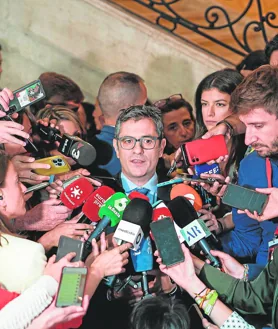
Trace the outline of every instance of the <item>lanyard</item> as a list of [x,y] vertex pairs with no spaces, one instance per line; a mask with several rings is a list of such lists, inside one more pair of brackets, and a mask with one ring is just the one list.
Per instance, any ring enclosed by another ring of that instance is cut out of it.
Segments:
[[266,158],[266,174],[267,178],[268,188],[271,188],[272,186],[272,168],[271,163],[269,158]]

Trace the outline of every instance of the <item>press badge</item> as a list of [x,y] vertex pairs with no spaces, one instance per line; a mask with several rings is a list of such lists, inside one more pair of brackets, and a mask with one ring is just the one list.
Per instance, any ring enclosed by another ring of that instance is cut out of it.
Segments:
[[269,241],[268,246],[268,261],[272,261],[273,259],[273,255],[274,251],[278,246],[278,238],[274,238],[273,240]]

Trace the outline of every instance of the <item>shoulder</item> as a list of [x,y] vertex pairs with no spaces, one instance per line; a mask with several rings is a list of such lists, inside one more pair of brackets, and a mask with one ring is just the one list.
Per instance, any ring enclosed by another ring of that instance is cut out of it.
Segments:
[[258,156],[257,152],[253,151],[253,152],[247,155],[240,163],[240,164],[239,170],[243,170],[247,169],[250,170],[250,167],[254,168],[258,168],[261,167],[265,168],[265,158]]
[[20,248],[24,249],[25,253],[28,249],[28,252],[45,254],[45,251],[42,245],[36,242],[34,242],[30,240],[16,236],[11,235],[7,234],[2,234],[1,236],[1,240],[3,247],[4,250],[6,246],[10,248],[10,249],[21,250],[18,248]]

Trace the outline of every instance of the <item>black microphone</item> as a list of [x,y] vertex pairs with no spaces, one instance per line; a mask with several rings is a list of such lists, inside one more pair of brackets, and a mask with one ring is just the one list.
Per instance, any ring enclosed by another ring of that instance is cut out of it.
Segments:
[[173,216],[175,222],[181,229],[181,233],[189,247],[197,243],[207,259],[209,259],[213,267],[221,268],[221,264],[218,258],[212,255],[210,251],[212,249],[206,240],[206,238],[210,236],[211,232],[207,228],[204,222],[198,218],[197,212],[191,204],[185,197],[179,196],[169,202],[167,205]]
[[[129,202],[124,211],[121,219],[113,236],[117,242],[118,245],[128,242],[132,244],[132,250],[137,251],[140,247],[141,243],[144,238],[148,236],[150,229],[150,225],[152,218],[153,209],[150,203],[144,199],[134,198]],[[111,276],[104,278],[104,283],[110,287],[113,287],[115,282],[116,276]],[[115,289],[118,291],[121,289],[121,283],[118,288]]]
[[39,124],[38,129],[38,133],[41,138],[52,143],[56,141],[60,142],[58,149],[62,154],[75,160],[79,165],[84,166],[89,166],[95,161],[96,157],[96,151],[94,147],[88,143],[77,137],[66,134],[60,135],[60,131],[54,128],[48,126],[48,127]]
[[116,230],[114,234],[114,238],[121,243],[129,242],[133,244],[133,250],[139,249],[142,240],[144,236],[148,236],[150,229],[150,224],[152,220],[153,209],[150,203],[144,199],[138,198],[133,198],[129,203],[124,210],[122,218],[118,225]]
[[103,140],[98,139],[95,135],[93,138],[89,140],[90,145],[91,145],[95,148],[97,156],[96,161],[95,159],[94,165],[98,166],[100,165],[104,165],[108,164],[111,160],[113,156],[113,148],[110,144]]

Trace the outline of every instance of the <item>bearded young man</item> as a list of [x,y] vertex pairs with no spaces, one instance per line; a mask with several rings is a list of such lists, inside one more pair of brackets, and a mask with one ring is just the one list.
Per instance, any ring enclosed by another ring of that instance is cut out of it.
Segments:
[[[245,143],[255,150],[241,161],[239,172],[239,177],[238,181],[239,185],[256,188],[278,187],[278,67],[272,67],[267,65],[261,67],[255,71],[242,82],[236,89],[232,95],[230,105],[234,114],[237,114],[246,127]],[[221,238],[224,251],[241,260],[255,260],[258,266],[249,266],[250,276],[253,279],[266,264],[268,260],[268,243],[273,239],[276,226],[275,221],[266,221],[260,222],[249,217],[244,213],[239,214],[237,209],[233,209],[233,220],[235,227],[232,231],[225,235]]]

